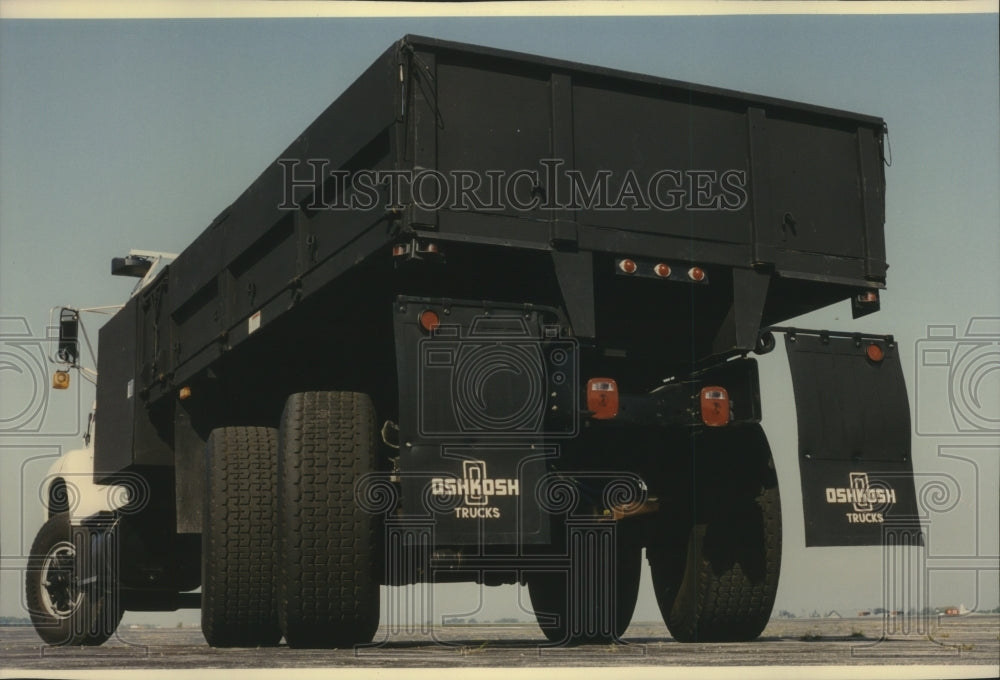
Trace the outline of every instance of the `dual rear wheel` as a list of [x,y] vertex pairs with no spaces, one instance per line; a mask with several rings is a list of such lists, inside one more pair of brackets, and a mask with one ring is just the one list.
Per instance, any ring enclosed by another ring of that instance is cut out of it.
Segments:
[[650,517],[647,552],[658,608],[672,636],[680,642],[749,641],[759,636],[768,622],[777,590],[781,550],[781,514],[777,480],[769,446],[759,424],[701,431],[692,438],[685,482],[693,491],[680,506],[673,507],[672,515]]
[[291,395],[285,405],[280,428],[229,427],[213,431],[208,445],[206,502],[203,529],[203,571],[202,626],[207,642],[214,646],[265,646],[277,644],[283,635],[291,647],[347,647],[372,640],[379,620],[378,518],[362,509],[354,498],[354,481],[376,468],[375,412],[369,396],[351,392],[310,392]]
[[616,533],[619,538],[613,545],[570,547],[571,567],[563,571],[528,573],[527,582],[531,602],[542,631],[551,642],[567,644],[620,640],[631,620],[638,594],[641,547],[645,545],[658,608],[672,636],[680,642],[748,641],[758,637],[769,620],[777,588],[781,549],[781,516],[777,480],[769,446],[759,424],[698,431],[691,436],[672,483],[673,493],[682,499],[651,515],[623,520]]

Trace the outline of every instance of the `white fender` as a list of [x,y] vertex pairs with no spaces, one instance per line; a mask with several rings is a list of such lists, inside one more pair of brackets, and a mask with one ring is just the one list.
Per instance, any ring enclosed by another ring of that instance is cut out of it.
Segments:
[[56,480],[62,480],[66,486],[65,499],[70,512],[71,523],[76,524],[99,513],[118,510],[126,506],[136,490],[121,484],[104,485],[94,483],[94,448],[92,443],[85,448],[72,450],[62,455],[49,468],[40,491],[41,497],[48,510],[50,499],[50,491]]

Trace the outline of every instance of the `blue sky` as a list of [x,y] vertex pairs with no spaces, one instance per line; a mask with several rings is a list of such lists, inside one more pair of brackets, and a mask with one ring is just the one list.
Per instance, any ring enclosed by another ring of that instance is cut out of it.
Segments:
[[[43,334],[51,305],[110,305],[127,297],[132,281],[109,277],[109,259],[132,248],[179,252],[264,169],[373,59],[404,33],[416,33],[557,57],[879,115],[888,121],[894,165],[887,169],[887,252],[891,267],[881,313],[853,322],[846,302],[812,314],[797,325],[892,333],[899,339],[914,413],[950,414],[947,374],[918,360],[927,341],[928,325],[956,326],[956,346],[973,317],[1000,317],[1000,122],[997,14],[944,16],[785,16],[601,18],[68,21],[0,21],[0,317],[23,317],[35,336]],[[914,461],[921,480],[944,479],[953,496],[929,515],[931,603],[997,607],[999,429],[974,434],[915,420]],[[878,549],[804,549],[795,455],[795,430],[786,362],[780,351],[762,359],[765,425],[778,461],[785,515],[785,559],[776,609],[803,611],[873,607],[881,603],[882,556]],[[21,383],[0,371],[0,555],[0,615],[19,615],[16,556],[23,555],[43,517],[34,492],[47,464],[42,458],[78,441],[60,435],[75,422],[69,411],[94,399],[91,391],[47,395],[45,420],[36,436],[10,426],[24,398]],[[517,592],[501,588],[488,593],[486,618],[514,615]],[[1000,414],[1000,371],[992,370],[981,385],[982,412]],[[474,588],[442,589],[439,601],[462,612],[477,606]],[[641,597],[638,620],[658,617],[650,597]],[[974,340],[988,346],[996,335]]]

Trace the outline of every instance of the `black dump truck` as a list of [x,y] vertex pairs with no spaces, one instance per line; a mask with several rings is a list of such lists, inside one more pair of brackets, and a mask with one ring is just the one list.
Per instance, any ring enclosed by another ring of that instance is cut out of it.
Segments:
[[[113,633],[124,611],[201,607],[204,636],[213,646],[338,647],[371,643],[380,622],[380,587],[459,581],[525,585],[540,627],[551,644],[617,640],[628,627],[636,602],[644,548],[664,623],[677,641],[747,640],[757,637],[769,619],[779,579],[782,513],[774,461],[763,429],[757,361],[782,336],[791,366],[797,417],[799,465],[808,546],[918,544],[921,540],[910,457],[910,421],[898,347],[892,336],[777,326],[806,312],[849,300],[855,318],[878,310],[887,269],[884,245],[884,122],[880,118],[558,60],[410,36],[391,46],[182,252],[173,258],[137,253],[113,260],[112,273],[143,277],[132,296],[100,330],[94,440],[47,478],[48,521],[35,539],[27,575],[27,599],[38,633],[50,644],[100,644]],[[61,309],[58,360],[80,368],[79,309]],[[794,427],[790,415],[774,414],[774,427]]]

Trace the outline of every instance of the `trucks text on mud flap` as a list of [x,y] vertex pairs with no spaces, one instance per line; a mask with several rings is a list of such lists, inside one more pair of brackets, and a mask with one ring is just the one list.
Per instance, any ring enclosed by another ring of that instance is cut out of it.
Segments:
[[[630,624],[645,547],[660,610],[672,636],[681,641],[745,640],[757,637],[770,616],[780,567],[781,513],[775,466],[763,430],[756,360],[783,333],[793,372],[807,545],[878,545],[887,540],[920,542],[911,467],[909,415],[897,344],[889,336],[779,328],[774,324],[846,299],[857,317],[877,310],[885,281],[883,121],[878,118],[601,68],[411,36],[387,50],[232,204],[177,257],[137,252],[113,262],[113,273],[143,277],[132,296],[100,330],[94,439],[55,464],[45,482],[49,518],[34,541],[27,577],[27,602],[40,637],[52,644],[100,644],[112,634],[124,611],[201,607],[204,636],[211,645],[323,647],[369,643],[379,624],[379,586],[452,581],[526,585],[540,627],[552,644],[617,639]],[[79,310],[61,309],[58,361],[80,368]]]

